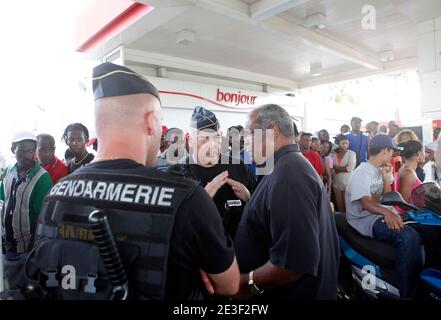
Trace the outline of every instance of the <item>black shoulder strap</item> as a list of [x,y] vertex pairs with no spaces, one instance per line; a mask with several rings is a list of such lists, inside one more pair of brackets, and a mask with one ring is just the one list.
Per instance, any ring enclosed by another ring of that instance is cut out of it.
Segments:
[[172,166],[171,166],[167,172],[175,176],[177,176],[184,177],[191,180],[191,181],[197,185],[197,181],[196,176],[193,170],[192,171],[193,166],[189,164],[177,164]]
[[360,160],[361,158],[361,152],[363,140],[363,133],[364,132],[360,131],[360,144],[358,150],[359,155],[360,153]]

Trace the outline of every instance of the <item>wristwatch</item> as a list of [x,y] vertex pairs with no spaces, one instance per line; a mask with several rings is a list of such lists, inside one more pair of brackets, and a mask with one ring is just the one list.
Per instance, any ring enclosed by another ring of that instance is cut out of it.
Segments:
[[249,289],[252,294],[255,295],[263,293],[263,289],[262,291],[254,282],[253,275],[254,277],[254,270],[249,273],[248,286]]

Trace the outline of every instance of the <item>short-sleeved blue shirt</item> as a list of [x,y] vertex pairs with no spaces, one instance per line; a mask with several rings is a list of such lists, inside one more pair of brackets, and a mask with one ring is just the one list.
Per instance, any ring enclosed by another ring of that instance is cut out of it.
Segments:
[[[346,135],[349,141],[349,149],[353,151],[357,154],[360,153],[360,157],[362,163],[367,161],[367,154],[368,144],[369,138],[367,133],[361,133],[361,137],[359,133],[359,135],[355,135],[351,132],[347,134]],[[360,142],[361,144],[361,149],[360,146]]]

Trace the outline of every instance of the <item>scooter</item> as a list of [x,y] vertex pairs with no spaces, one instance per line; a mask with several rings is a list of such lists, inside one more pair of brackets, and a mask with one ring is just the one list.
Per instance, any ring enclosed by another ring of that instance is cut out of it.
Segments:
[[[335,217],[342,255],[339,277],[338,297],[343,300],[354,299],[375,299],[394,300],[400,297],[395,269],[395,250],[392,245],[361,235],[348,224],[345,213],[336,213]],[[391,192],[384,194],[380,201],[382,205],[398,206],[408,211],[403,220],[405,224],[417,223],[439,228],[441,233],[441,213],[438,209],[441,204],[440,199],[435,197],[437,210],[430,210],[434,201],[432,196],[435,190],[439,197],[441,190],[435,183],[425,183],[412,191],[412,198],[415,205],[407,203],[398,192]],[[425,299],[441,300],[441,270],[426,269],[421,272],[420,277]],[[424,252],[422,247],[422,256]]]

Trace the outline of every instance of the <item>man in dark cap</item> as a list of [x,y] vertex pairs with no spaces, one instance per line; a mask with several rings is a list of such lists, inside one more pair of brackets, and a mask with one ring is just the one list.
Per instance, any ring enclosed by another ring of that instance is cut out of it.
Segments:
[[369,160],[358,167],[353,173],[347,186],[345,195],[346,207],[346,217],[349,224],[362,235],[371,238],[388,243],[394,246],[396,253],[396,272],[399,291],[401,299],[415,299],[417,291],[419,271],[421,267],[421,238],[417,231],[405,224],[400,216],[393,207],[384,206],[379,203],[382,195],[391,191],[390,185],[393,180],[393,169],[390,163],[393,153],[399,149],[388,135],[380,134],[372,139],[369,144]]
[[369,137],[368,139],[368,134],[361,131],[361,127],[362,119],[358,117],[354,117],[351,119],[351,123],[352,131],[347,135],[349,142],[349,149],[356,153],[357,159],[356,166],[359,166],[363,162],[367,162],[367,149],[368,143]]
[[[205,191],[193,181],[153,169],[159,149],[161,133],[161,106],[158,91],[151,83],[128,68],[105,62],[95,68],[93,74],[93,86],[95,101],[96,134],[99,141],[97,157],[90,165],[79,169],[54,186],[45,201],[46,205],[38,232],[55,245],[43,241],[30,262],[29,274],[31,278],[39,278],[39,274],[44,274],[50,279],[43,290],[56,293],[60,296],[87,299],[94,292],[93,298],[107,299],[102,290],[104,278],[99,279],[102,272],[93,239],[90,235],[89,213],[97,209],[106,214],[111,230],[117,241],[123,268],[128,278],[129,298],[152,299],[185,299],[200,298],[204,283],[209,292],[228,296],[234,294],[238,288],[239,274],[231,239],[224,233],[221,220],[215,206]],[[74,265],[77,277],[85,280],[85,286],[73,291],[62,290],[53,273],[59,273],[63,264]],[[58,256],[55,248],[59,244],[63,256]],[[106,268],[109,276],[118,267]],[[51,269],[44,268],[49,260]],[[124,279],[119,272],[117,279]]]
[[222,138],[219,122],[214,113],[202,107],[195,107],[191,119],[190,126],[191,128],[189,141],[191,153],[188,160],[185,164],[179,164],[170,168],[170,170],[179,171],[185,176],[193,179],[199,182],[213,199],[222,217],[225,229],[233,238],[239,222],[245,205],[251,197],[251,192],[254,190],[256,182],[252,172],[247,166],[240,161],[240,141],[232,142],[234,154],[234,145],[237,145],[236,151],[237,155],[234,163],[232,157],[221,157],[221,144]]

